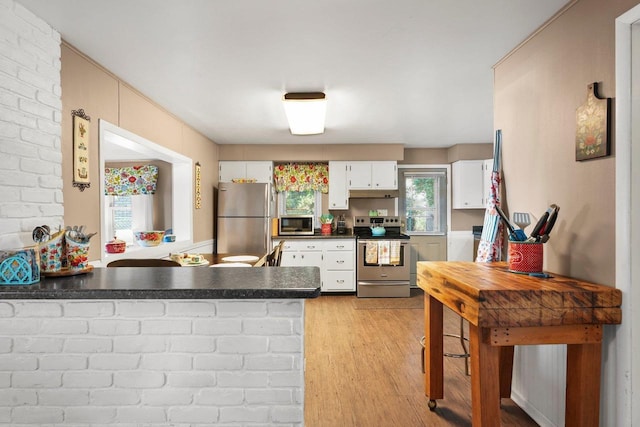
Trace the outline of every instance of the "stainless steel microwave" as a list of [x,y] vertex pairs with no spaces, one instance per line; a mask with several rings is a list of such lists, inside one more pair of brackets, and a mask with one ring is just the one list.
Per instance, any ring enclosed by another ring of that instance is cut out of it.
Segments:
[[279,235],[314,235],[314,220],[312,215],[296,215],[294,216],[281,216],[279,219]]

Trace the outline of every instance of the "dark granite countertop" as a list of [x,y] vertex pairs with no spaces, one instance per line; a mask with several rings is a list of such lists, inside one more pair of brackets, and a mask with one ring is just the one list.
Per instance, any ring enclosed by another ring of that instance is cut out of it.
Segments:
[[272,237],[273,240],[283,240],[306,239],[355,239],[356,237],[353,233],[353,229],[347,229],[346,234],[337,234],[335,231],[330,234],[323,234],[318,230],[315,231],[313,235],[280,235]]
[[65,277],[43,277],[40,282],[27,286],[0,286],[0,299],[261,299],[314,298],[320,296],[320,272],[318,267],[270,267],[258,268],[160,267],[119,267],[117,268],[97,268],[88,273]]

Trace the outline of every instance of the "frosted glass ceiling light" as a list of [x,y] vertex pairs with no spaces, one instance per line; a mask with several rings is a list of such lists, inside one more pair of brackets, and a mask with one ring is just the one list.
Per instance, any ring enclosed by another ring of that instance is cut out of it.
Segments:
[[292,135],[305,135],[320,134],[324,132],[324,127],[326,112],[326,98],[324,93],[320,92],[308,92],[304,93],[288,93],[283,96],[283,104]]

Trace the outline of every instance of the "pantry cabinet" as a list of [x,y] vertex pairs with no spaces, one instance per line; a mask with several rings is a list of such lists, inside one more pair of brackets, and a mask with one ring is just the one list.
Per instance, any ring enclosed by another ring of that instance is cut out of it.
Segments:
[[397,190],[397,161],[354,161],[348,163],[348,188],[355,190]]
[[273,182],[273,162],[269,161],[219,161],[219,182],[231,182],[236,179],[254,179],[260,183],[269,183]]
[[349,192],[347,184],[348,180],[347,176],[348,166],[348,162],[340,161],[329,161],[329,210],[347,210],[349,207]]
[[485,181],[486,177],[484,168],[485,160],[463,160],[452,163],[452,179],[453,209],[478,209],[485,208],[485,197],[486,186]]
[[[282,249],[281,266],[316,266],[320,268],[321,282],[321,292],[355,292],[356,288],[355,267],[355,239],[319,239],[296,239],[286,240]],[[274,245],[280,243],[274,240]]]

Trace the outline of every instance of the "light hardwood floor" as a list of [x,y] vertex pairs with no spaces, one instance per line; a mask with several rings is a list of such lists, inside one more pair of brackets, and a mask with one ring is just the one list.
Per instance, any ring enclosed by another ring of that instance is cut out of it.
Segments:
[[[439,401],[435,413],[427,408],[428,397],[424,396],[424,376],[422,372],[420,339],[424,334],[424,313],[419,302],[423,297],[422,290],[412,290],[412,301],[389,301],[361,302],[353,295],[326,295],[306,301],[305,330],[306,371],[305,376],[305,427],[356,427],[471,426],[470,379],[464,372],[464,360],[445,358],[445,398]],[[502,399],[502,426],[538,426],[511,399]],[[445,308],[445,331],[455,333],[459,327],[459,317]],[[460,353],[460,343],[454,338],[445,338],[445,352]],[[383,307],[408,306],[421,308],[368,308],[371,304]]]

